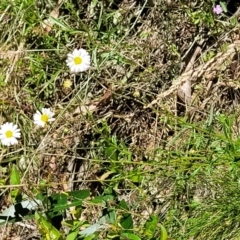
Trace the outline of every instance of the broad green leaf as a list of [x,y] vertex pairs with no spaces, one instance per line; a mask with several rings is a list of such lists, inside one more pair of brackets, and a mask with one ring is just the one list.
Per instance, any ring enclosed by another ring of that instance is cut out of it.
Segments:
[[20,180],[20,175],[18,170],[15,164],[13,164],[11,169],[10,178],[10,184],[13,185],[17,185],[21,183]]
[[72,206],[77,207],[82,205],[82,200],[88,197],[90,194],[89,190],[81,190],[77,191],[74,191],[66,193],[54,194],[52,194],[49,198],[49,200],[51,204],[51,212],[47,213],[52,217],[55,216],[57,214],[61,211],[65,210]]
[[102,225],[98,223],[96,223],[87,228],[81,231],[80,234],[84,236],[88,236],[95,233],[96,232],[101,229]]
[[106,195],[102,196],[98,196],[91,200],[89,201],[96,204],[100,203],[104,205],[102,206],[106,206],[106,202],[109,201],[114,200],[114,196],[112,195]]
[[164,226],[162,225],[160,225],[161,231],[161,236],[160,240],[167,240],[168,236],[167,232]]
[[138,171],[140,170],[134,170],[130,172],[129,173],[129,178],[132,182],[137,183],[141,183],[143,179],[143,174]]
[[158,218],[156,215],[153,215],[146,221],[145,226],[145,230],[144,234],[150,239],[151,238],[153,238],[157,228]]
[[[129,229],[129,230],[133,229],[133,221],[132,217],[130,213],[124,213],[123,212],[122,217],[120,221],[121,226],[125,229]],[[129,209],[125,201],[123,199],[119,204],[120,207],[126,210],[130,210]]]
[[50,211],[53,213],[54,211],[54,214],[52,214],[51,215],[49,211],[50,216],[49,214],[49,216],[53,217],[53,215],[59,214],[62,210],[66,210],[69,207],[67,195],[62,193],[56,193],[58,194],[53,194],[49,197],[50,205],[51,203],[50,207]]
[[110,224],[114,224],[116,220],[116,211],[114,210],[108,209],[104,209],[103,212],[103,216],[100,218],[99,223],[102,224],[106,223]]
[[73,197],[75,202],[76,199],[77,200],[83,200],[88,197],[90,196],[90,191],[88,190],[80,190],[76,191],[68,192],[68,195]]
[[63,240],[63,238],[60,232],[49,222],[41,215],[37,212],[35,212],[35,219],[36,217],[38,227],[40,232],[46,239],[47,240]]
[[75,240],[78,234],[79,230],[77,228],[76,230],[68,234],[67,238],[65,239],[68,240]]
[[103,215],[98,222],[88,227],[80,232],[81,235],[85,236],[85,237],[95,233],[95,232],[99,231],[102,227],[106,225],[106,223],[110,224],[115,223],[116,217],[116,215],[115,210],[111,210],[105,209],[103,211]]
[[129,240],[141,240],[137,235],[130,233],[121,233],[121,237],[122,236],[126,237],[121,239],[125,239],[125,238]]
[[[13,164],[11,169],[10,176],[10,184],[13,185],[17,185],[21,183],[20,179],[20,175],[18,170],[15,164]],[[19,189],[11,189],[11,197],[14,201],[16,199],[19,193]]]
[[93,203],[96,204],[100,204],[105,203],[105,199],[104,201],[103,196],[98,196],[93,199],[89,201]]
[[58,194],[52,194],[49,199],[50,199],[51,204],[54,210],[57,211],[63,210],[67,208],[68,204],[66,203],[68,203],[68,199],[66,194],[60,193],[56,193]]
[[86,240],[91,240],[95,238],[95,234],[92,234],[87,236],[83,239]]
[[118,159],[119,152],[115,146],[110,146],[106,148],[105,152],[108,158],[113,161],[117,161]]
[[56,194],[52,194],[51,197],[52,201],[60,205],[63,205],[67,203],[67,194],[61,193],[54,193]]
[[70,220],[69,223],[70,221],[75,225],[73,226],[72,227],[72,228],[67,237],[66,240],[75,240],[79,232],[79,228],[83,225],[83,222],[75,221]]

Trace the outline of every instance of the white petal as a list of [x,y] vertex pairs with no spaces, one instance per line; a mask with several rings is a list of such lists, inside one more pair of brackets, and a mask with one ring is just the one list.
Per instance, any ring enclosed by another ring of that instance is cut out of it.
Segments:
[[67,54],[68,58],[73,58],[74,57],[72,53],[68,53],[70,54]]
[[55,121],[55,118],[51,118],[47,120],[50,122]]
[[10,146],[11,145],[9,139],[8,139],[4,138],[6,139],[1,140],[1,143],[6,146]]
[[17,144],[18,142],[16,138],[10,138],[10,144],[13,145]]
[[16,138],[20,138],[21,136],[21,134],[16,132],[14,132],[13,136]]
[[44,127],[45,125],[45,123],[41,121],[35,121],[34,124],[39,126]]
[[0,136],[0,140],[5,139],[5,135],[1,134]]

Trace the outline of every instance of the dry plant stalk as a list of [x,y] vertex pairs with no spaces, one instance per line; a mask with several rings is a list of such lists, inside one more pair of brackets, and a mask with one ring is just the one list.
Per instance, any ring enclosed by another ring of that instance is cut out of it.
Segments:
[[[21,42],[18,47],[18,50],[16,51],[9,51],[5,52],[5,56],[3,52],[1,52],[0,56],[5,57],[5,59],[8,58],[12,60],[11,66],[8,70],[6,74],[5,81],[5,83],[7,83],[9,78],[10,78],[11,74],[13,71],[15,66],[19,59],[22,55],[24,51],[24,42]],[[1,55],[2,54],[4,55]]]
[[192,83],[196,82],[199,78],[205,77],[209,80],[215,77],[221,65],[227,61],[232,60],[236,52],[240,50],[240,40],[238,40],[228,46],[226,50],[226,51],[218,53],[218,54],[207,62],[202,64],[198,67],[185,72],[174,81],[173,82],[172,86],[166,91],[157,95],[156,99],[146,106],[146,108],[152,108],[154,104],[155,104],[159,103],[162,99],[167,97],[174,93],[176,93],[181,86],[188,81],[191,80],[191,84]]
[[[178,92],[177,94],[180,99],[187,105],[189,105],[191,101],[191,79],[189,79],[179,87]],[[185,70],[186,73],[192,69],[193,69],[195,61],[198,55],[201,51],[201,47],[199,46],[198,45],[194,52],[191,59],[188,64]],[[204,41],[205,40],[200,40],[202,41],[198,44],[201,45],[202,45]]]

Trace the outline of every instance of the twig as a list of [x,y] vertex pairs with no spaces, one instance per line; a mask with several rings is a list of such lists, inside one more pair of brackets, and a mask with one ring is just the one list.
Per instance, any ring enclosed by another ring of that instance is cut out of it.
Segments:
[[[181,86],[179,88],[177,93],[178,97],[186,103],[186,105],[189,105],[191,101],[191,78],[188,78],[185,83]],[[199,44],[196,48],[185,70],[185,72],[186,72],[190,71],[193,67],[196,59],[198,55],[201,51],[201,47],[204,42],[204,40],[201,40]]]

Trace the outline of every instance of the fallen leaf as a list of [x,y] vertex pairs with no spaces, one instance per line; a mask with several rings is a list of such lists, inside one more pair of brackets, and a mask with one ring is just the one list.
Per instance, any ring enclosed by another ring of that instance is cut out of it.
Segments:
[[51,12],[48,19],[45,19],[42,24],[42,28],[43,28],[45,32],[49,33],[51,31],[54,24],[54,21],[53,23],[52,18],[58,18],[59,14],[60,4],[58,4]]
[[111,85],[107,90],[106,92],[100,100],[98,101],[93,102],[87,105],[84,105],[77,107],[73,114],[73,116],[75,116],[79,114],[85,115],[90,112],[91,113],[95,111],[99,106],[106,105],[106,104],[111,97],[112,95],[112,90]]
[[97,106],[96,104],[92,104],[88,106],[86,105],[84,105],[77,107],[73,114],[73,116],[79,115],[80,114],[85,115],[90,112],[90,113],[94,112],[97,107]]
[[108,178],[111,174],[116,173],[113,171],[109,171],[105,173],[99,178],[97,178],[99,181],[103,181]]

